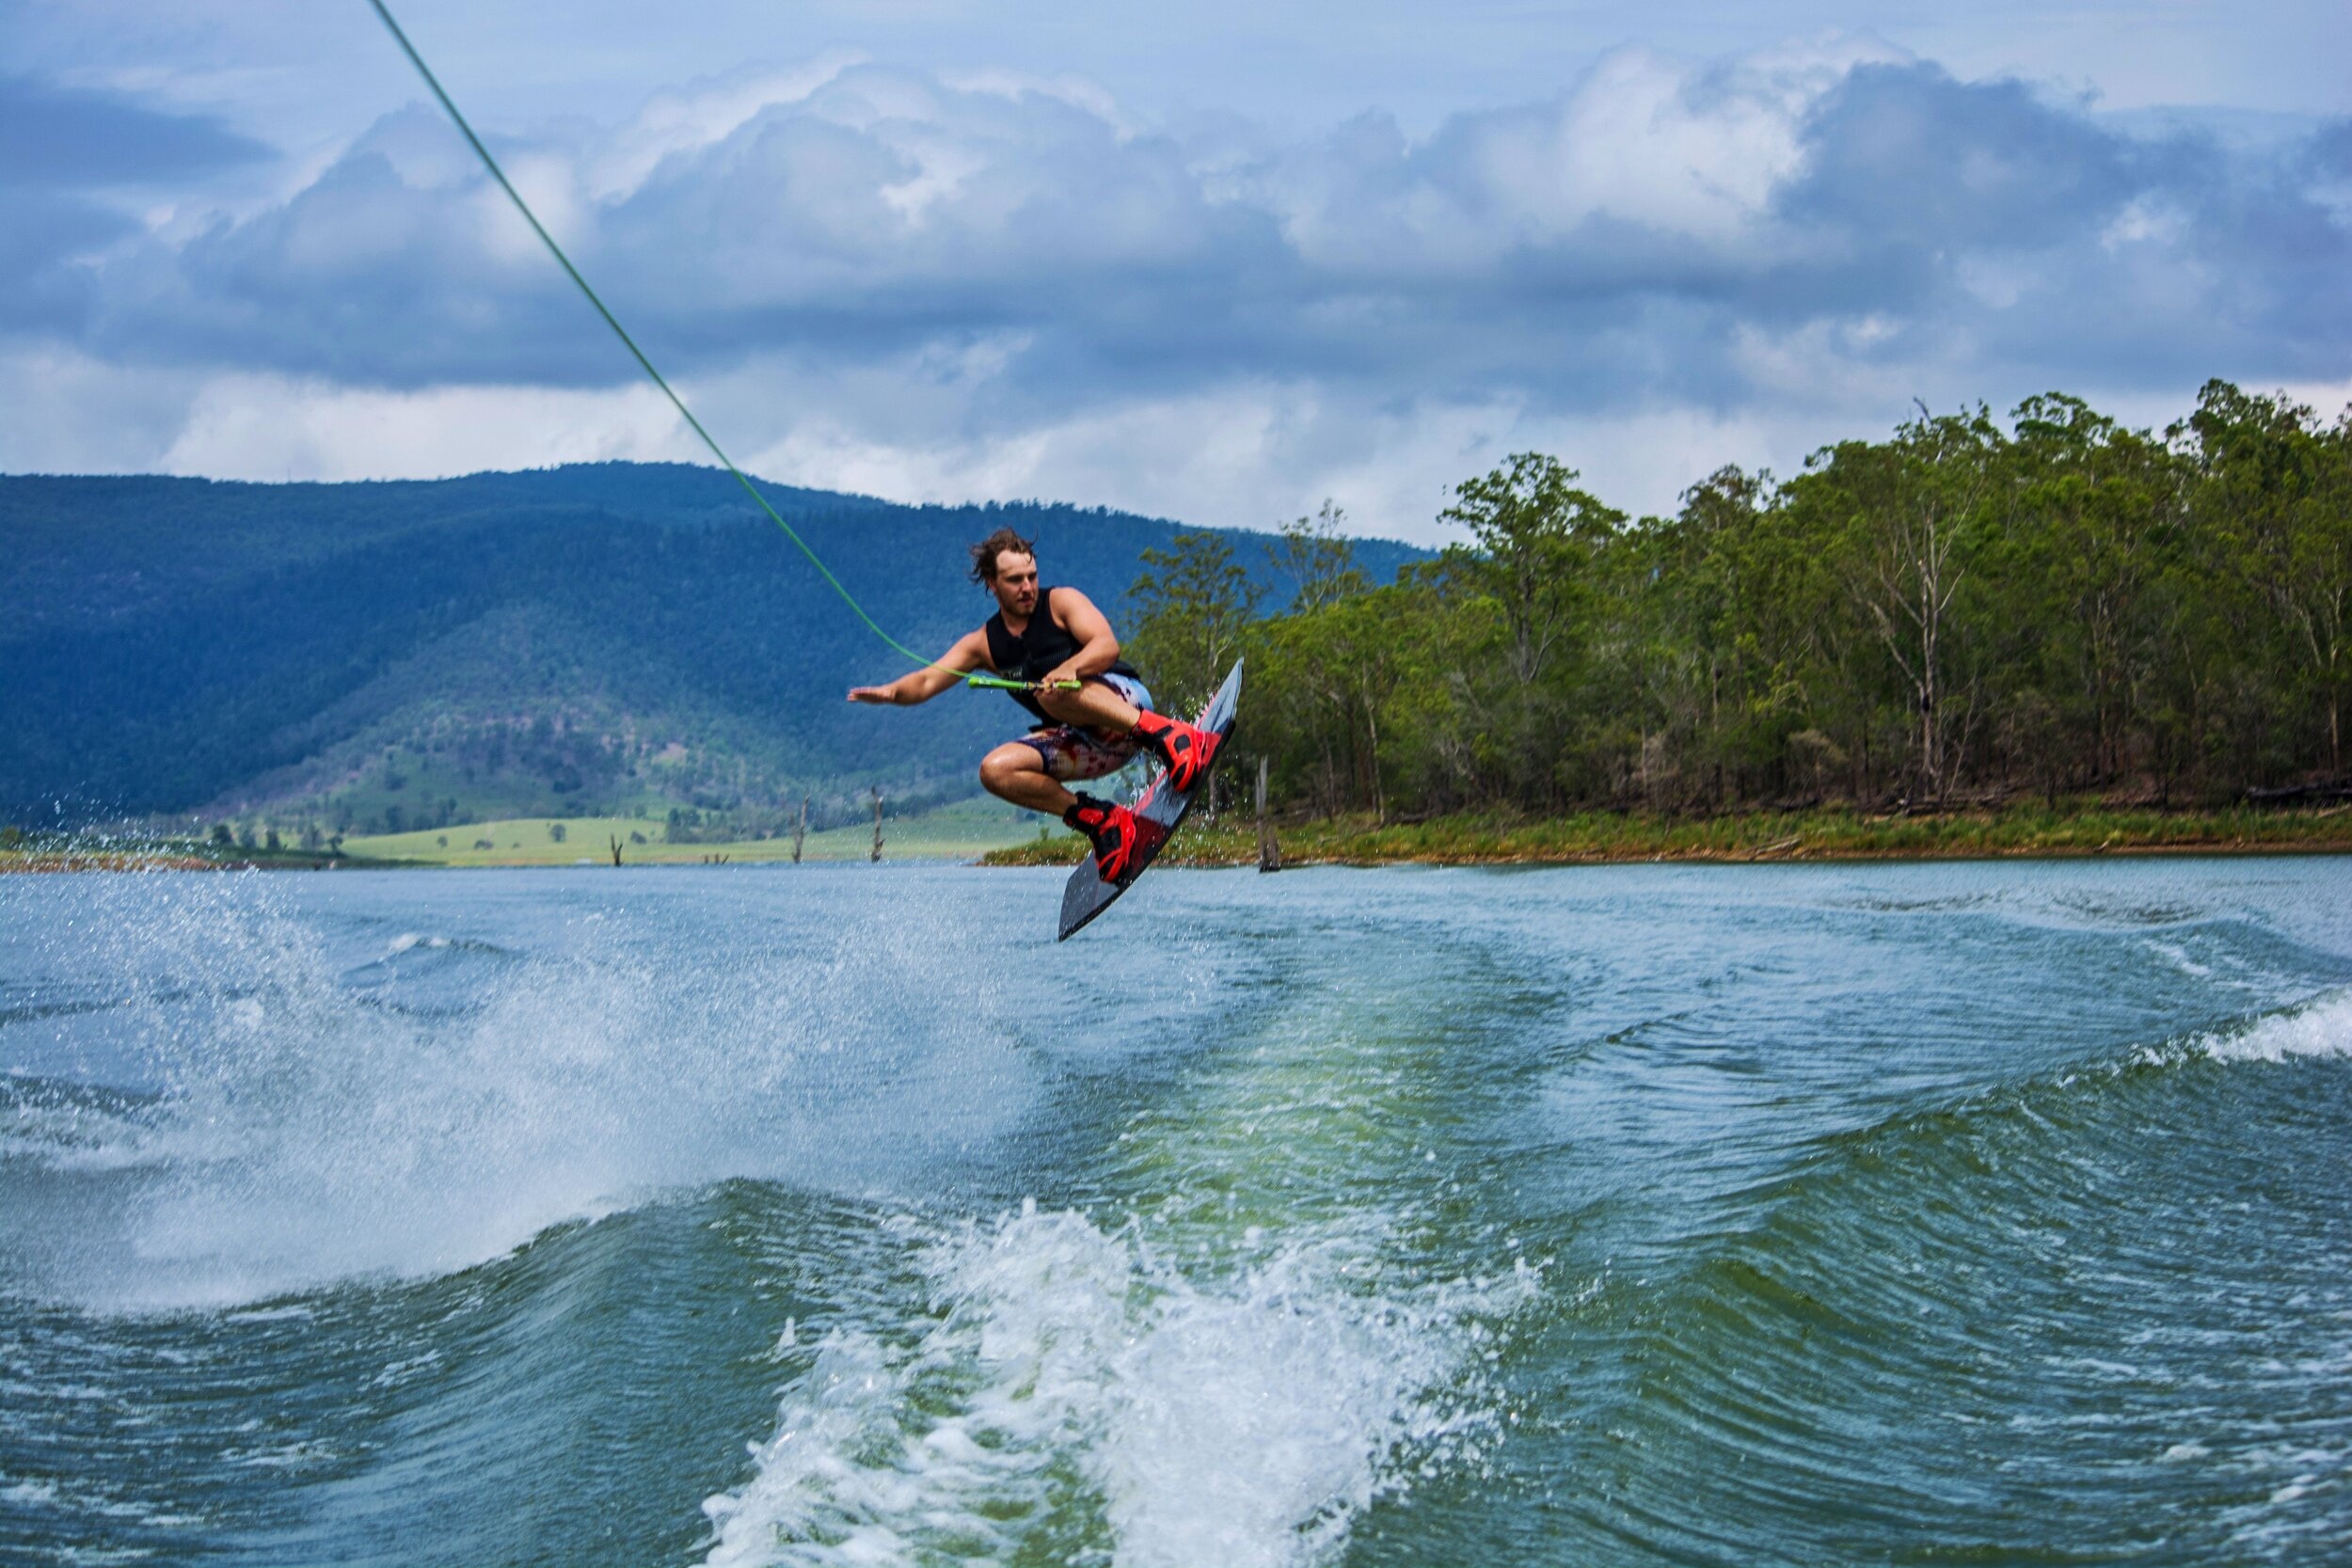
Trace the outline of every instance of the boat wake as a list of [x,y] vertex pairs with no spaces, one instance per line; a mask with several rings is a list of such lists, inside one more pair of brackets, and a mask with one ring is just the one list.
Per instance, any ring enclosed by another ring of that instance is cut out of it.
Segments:
[[722,1568],[873,1563],[961,1558],[1182,1568],[1273,1568],[1327,1560],[1358,1513],[1427,1465],[1458,1462],[1491,1426],[1466,1400],[1462,1376],[1496,1313],[1507,1311],[1530,1288],[1526,1271],[1491,1285],[1429,1288],[1400,1299],[1347,1287],[1353,1249],[1310,1243],[1268,1250],[1216,1286],[1198,1286],[1132,1233],[1107,1234],[1077,1212],[1041,1212],[1032,1204],[996,1223],[928,1243],[922,1255],[933,1299],[914,1323],[836,1328],[824,1336],[784,1395],[775,1433],[756,1449],[753,1481],[704,1504],[718,1534],[706,1560]]

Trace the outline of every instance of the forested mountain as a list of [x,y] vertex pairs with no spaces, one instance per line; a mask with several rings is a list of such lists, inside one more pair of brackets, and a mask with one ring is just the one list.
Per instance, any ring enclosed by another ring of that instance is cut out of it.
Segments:
[[[608,464],[431,482],[262,484],[168,478],[0,477],[0,815],[38,824],[164,813],[233,814],[342,830],[426,826],[501,815],[628,810],[721,815],[751,828],[815,793],[820,819],[874,782],[904,802],[968,794],[977,749],[1020,725],[1001,695],[954,691],[914,711],[852,707],[841,699],[849,684],[895,676],[907,663],[872,636],[726,473],[686,466]],[[762,488],[878,622],[913,648],[941,649],[992,608],[966,578],[965,546],[1003,523],[1037,537],[1047,580],[1078,584],[1112,606],[1137,578],[1144,551],[1170,544],[1173,523],[1070,506],[911,507],[814,490]],[[1225,535],[1261,579],[1273,572],[1260,540]],[[1388,574],[1417,553],[1381,543],[1364,546]]]

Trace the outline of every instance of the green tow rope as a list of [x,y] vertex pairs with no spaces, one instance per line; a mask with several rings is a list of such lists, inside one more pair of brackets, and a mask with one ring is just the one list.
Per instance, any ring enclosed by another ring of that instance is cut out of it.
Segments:
[[[381,0],[370,0],[373,8],[495,181],[563,269],[706,446],[775,523],[869,630],[902,656],[922,666],[944,670],[948,668],[903,645],[874,621],[808,545],[722,449],[612,313],[529,207]],[[1038,684],[975,673],[952,671],[972,687],[1025,690]],[[1060,685],[1073,689],[1081,683],[1068,680]]]

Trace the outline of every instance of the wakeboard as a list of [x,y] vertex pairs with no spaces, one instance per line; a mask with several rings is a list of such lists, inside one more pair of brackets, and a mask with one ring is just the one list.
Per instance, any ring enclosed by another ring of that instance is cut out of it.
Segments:
[[[1138,827],[1137,844],[1121,877],[1114,882],[1103,879],[1090,854],[1079,863],[1065,885],[1058,940],[1066,940],[1106,910],[1147,870],[1180,826],[1197,798],[1207,786],[1224,749],[1221,743],[1217,758],[1184,792],[1170,788],[1168,775],[1163,773],[1133,809]],[[1229,740],[1235,718],[1243,665],[1237,661],[1194,723],[1199,728]]]

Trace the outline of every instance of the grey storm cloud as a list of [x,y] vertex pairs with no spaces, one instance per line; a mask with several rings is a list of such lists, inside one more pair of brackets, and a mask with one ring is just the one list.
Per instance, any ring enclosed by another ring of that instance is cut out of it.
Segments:
[[[2339,122],[2291,145],[2247,148],[2177,133],[2141,137],[2013,81],[1963,82],[1929,63],[1867,59],[1684,65],[1627,51],[1554,101],[1458,116],[1418,142],[1377,113],[1290,143],[1232,122],[1181,134],[1124,124],[1113,105],[1035,87],[961,84],[865,65],[769,97],[734,83],[616,128],[557,127],[496,144],[519,182],[660,363],[681,373],[719,372],[761,353],[845,367],[939,349],[993,353],[993,409],[1009,420],[1114,390],[1176,394],[1242,376],[1328,380],[1371,397],[1518,395],[1542,407],[1597,407],[1646,397],[1724,406],[1757,396],[1758,356],[1798,341],[1862,368],[1924,362],[2029,375],[2047,385],[2186,382],[2250,362],[2276,375],[2343,376],[2351,368],[2352,129]],[[612,385],[629,368],[481,178],[414,109],[384,121],[294,197],[258,213],[140,238],[92,227],[67,245],[0,250],[22,308],[13,323],[119,361],[180,360],[402,388],[459,381]],[[18,85],[0,117],[0,177],[79,124],[97,140],[40,177],[55,199],[175,167],[189,177],[259,153],[215,127]]]
[[1805,168],[1775,202],[1782,218],[1804,229],[1816,226],[1863,248],[1931,254],[1963,248],[2036,246],[2109,219],[2144,182],[2132,145],[2012,82],[1961,84],[1931,65],[1862,65],[1814,107],[1804,125]]
[[1927,66],[1858,68],[1807,117],[1804,172],[1775,198],[1777,220],[1806,242],[1810,261],[1783,280],[1795,309],[1822,311],[1860,299],[1932,330],[1967,330],[2005,362],[2096,367],[2135,378],[2205,374],[2221,363],[2262,362],[2279,375],[2343,374],[2352,344],[2341,279],[2352,259],[2352,228],[2327,206],[2317,163],[2343,129],[2336,125],[2284,151],[2233,151],[2200,136],[2127,137],[2012,83],[1962,84]]
[[269,149],[225,128],[214,118],[162,112],[116,94],[66,87],[27,76],[0,77],[0,185],[14,190],[45,189],[81,192],[92,187],[157,186],[273,157]]
[[70,88],[27,76],[0,76],[0,196],[8,214],[0,230],[0,278],[10,285],[0,300],[0,326],[38,327],[87,316],[96,278],[77,260],[140,232],[141,226],[120,204],[126,193],[150,192],[204,179],[223,170],[261,163],[275,155],[266,147],[228,130],[211,118],[160,112],[114,94]]

